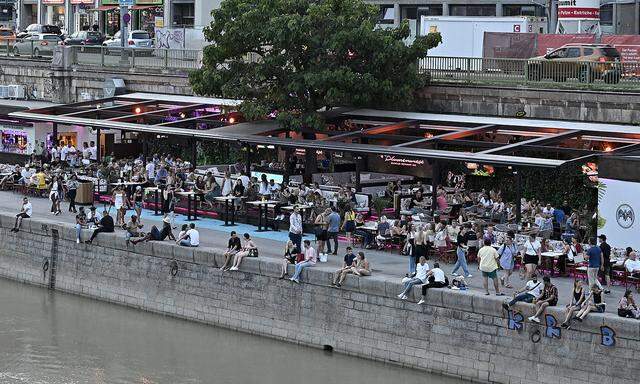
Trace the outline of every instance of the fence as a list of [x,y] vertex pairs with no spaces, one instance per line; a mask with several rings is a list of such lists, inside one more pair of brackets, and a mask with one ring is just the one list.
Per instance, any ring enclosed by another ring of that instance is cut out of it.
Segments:
[[438,57],[432,56],[420,60],[419,69],[422,73],[428,74],[434,83],[458,83],[515,86],[532,86],[541,85],[562,88],[613,89],[640,89],[640,62],[630,62],[570,61],[566,59],[557,61],[514,59],[447,57]]
[[0,40],[0,56],[11,57],[24,57],[34,59],[39,59],[50,60],[53,55],[53,50],[57,47],[60,40],[44,40],[22,39],[11,39]]
[[143,48],[130,48],[95,46],[73,46],[71,54],[71,65],[128,68],[155,69],[164,70],[188,70],[200,68],[201,64],[202,50]]

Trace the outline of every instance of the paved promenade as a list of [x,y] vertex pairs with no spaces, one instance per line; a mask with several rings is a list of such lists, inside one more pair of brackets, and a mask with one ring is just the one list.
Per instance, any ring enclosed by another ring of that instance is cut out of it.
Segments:
[[[224,227],[222,221],[205,218],[196,221],[197,228],[200,232],[201,245],[221,249],[226,247],[229,232],[233,230],[241,234],[246,232],[250,233],[259,249],[261,257],[280,258],[284,249],[285,242],[288,238],[287,228],[278,231],[257,232],[254,225],[239,224],[234,227]],[[370,260],[374,275],[382,277],[397,277],[399,281],[408,271],[408,258],[399,254],[397,250],[389,251],[365,250],[366,257]],[[62,204],[63,213],[58,216],[54,216],[49,213],[50,203],[46,198],[31,198],[35,218],[45,218],[66,223],[75,223],[75,214],[67,212],[68,206],[66,202]],[[10,214],[14,214],[18,212],[22,196],[12,192],[0,191],[0,211]],[[573,278],[552,278],[559,291],[559,307],[569,302]],[[618,302],[624,291],[624,286],[613,286],[611,294],[605,296],[608,313],[615,314]],[[470,264],[469,269],[474,277],[467,280],[472,292],[477,293],[482,290],[482,281],[476,264]],[[339,256],[329,256],[328,262],[318,265],[336,269],[341,265],[346,243],[340,243]],[[153,215],[153,211],[144,210],[142,220],[146,227],[142,230],[147,230],[153,225],[160,225],[162,217]],[[511,280],[514,289],[503,289],[508,298],[518,288],[525,284],[515,272]],[[188,222],[185,215],[176,215],[176,226]],[[453,265],[441,263],[441,268],[448,274],[453,270]],[[124,243],[124,231],[116,229],[121,235]],[[313,240],[313,235],[306,235],[305,239]],[[429,266],[433,265],[434,260],[428,260]],[[98,210],[102,212],[102,205],[98,205]],[[133,211],[129,210],[127,216],[131,215]],[[354,252],[361,251],[357,247]],[[179,229],[174,231],[176,235]]]

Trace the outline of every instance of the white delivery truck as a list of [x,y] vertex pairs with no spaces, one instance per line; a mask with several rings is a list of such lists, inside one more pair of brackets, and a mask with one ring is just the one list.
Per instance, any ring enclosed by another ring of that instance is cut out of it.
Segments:
[[484,33],[489,32],[534,33],[547,33],[547,18],[522,16],[514,17],[469,17],[447,16],[422,16],[420,22],[420,34],[425,35],[432,32],[439,32],[442,37],[442,43],[428,52],[428,56],[463,57],[482,57]]

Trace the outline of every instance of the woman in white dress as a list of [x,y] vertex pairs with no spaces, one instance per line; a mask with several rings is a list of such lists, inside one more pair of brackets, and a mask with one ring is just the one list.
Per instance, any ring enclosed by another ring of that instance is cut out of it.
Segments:
[[126,203],[127,197],[124,191],[121,186],[118,186],[114,192],[112,199],[112,203],[116,210],[116,225],[121,226],[125,224],[124,219],[126,212]]

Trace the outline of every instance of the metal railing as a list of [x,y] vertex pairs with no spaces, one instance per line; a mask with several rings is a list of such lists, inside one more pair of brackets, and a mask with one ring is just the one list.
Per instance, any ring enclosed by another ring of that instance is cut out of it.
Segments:
[[116,47],[96,46],[71,46],[71,65],[128,68],[152,69],[165,70],[188,70],[200,68],[202,60],[202,50],[173,49]]
[[468,58],[460,57],[441,57],[431,56],[420,60],[419,67],[420,72],[429,75],[432,83],[447,83],[514,86],[540,86],[560,88],[597,89],[640,89],[640,62],[558,61],[526,59]]
[[9,38],[11,39],[0,40],[0,56],[9,57],[23,57],[33,59],[42,59],[49,60],[52,58],[54,49],[59,43],[55,41]]

